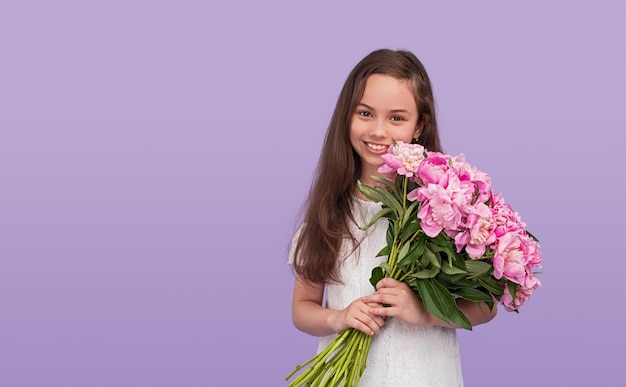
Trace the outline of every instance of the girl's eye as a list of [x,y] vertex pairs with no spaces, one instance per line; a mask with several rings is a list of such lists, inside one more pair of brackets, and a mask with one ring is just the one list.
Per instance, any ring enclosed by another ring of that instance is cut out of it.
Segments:
[[371,113],[367,111],[359,111],[358,114],[364,117],[371,117]]
[[395,121],[404,121],[404,118],[400,116],[394,116],[390,118],[392,119],[390,120]]

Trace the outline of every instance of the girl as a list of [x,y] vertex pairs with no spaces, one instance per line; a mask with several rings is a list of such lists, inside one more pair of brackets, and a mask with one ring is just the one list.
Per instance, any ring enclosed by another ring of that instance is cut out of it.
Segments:
[[[461,386],[463,382],[455,327],[432,316],[405,283],[388,278],[381,280],[374,290],[369,282],[372,269],[387,258],[375,256],[386,243],[387,223],[382,219],[366,231],[359,230],[382,208],[380,204],[366,200],[356,188],[357,179],[368,185],[375,185],[372,177],[383,163],[381,157],[393,141],[416,142],[433,151],[441,151],[437,127],[432,87],[422,63],[410,52],[383,49],[372,52],[359,62],[349,75],[342,89],[328,128],[316,173],[305,207],[303,224],[295,236],[290,253],[290,260],[296,272],[292,309],[293,323],[299,330],[320,337],[319,350],[325,348],[337,334],[349,328],[355,328],[374,337],[370,349],[366,368],[358,386]],[[458,304],[473,326],[491,321],[497,309],[490,310],[485,304],[459,300]],[[327,301],[323,304],[324,291]]]

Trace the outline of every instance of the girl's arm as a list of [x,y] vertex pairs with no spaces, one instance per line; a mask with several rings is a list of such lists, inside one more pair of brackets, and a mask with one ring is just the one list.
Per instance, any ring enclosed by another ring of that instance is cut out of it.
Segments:
[[[457,299],[457,305],[462,312],[463,312],[470,322],[472,326],[475,326],[489,322],[497,315],[497,306],[494,306],[491,310],[485,302],[474,302],[462,299]],[[459,328],[454,324],[449,324],[431,315],[432,319],[432,325]]]
[[330,309],[322,306],[324,288],[324,284],[312,283],[304,280],[296,275],[292,304],[292,319],[295,326],[300,330],[314,336],[325,336],[342,332],[349,328],[355,328],[367,334],[372,335],[379,332],[384,323],[384,317],[369,315],[369,308],[380,306],[375,303],[366,304],[362,298],[356,300],[343,310]]

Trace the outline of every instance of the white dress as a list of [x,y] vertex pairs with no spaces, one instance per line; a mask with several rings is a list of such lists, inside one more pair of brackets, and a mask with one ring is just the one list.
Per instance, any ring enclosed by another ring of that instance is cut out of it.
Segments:
[[[373,337],[367,361],[367,367],[360,380],[359,387],[410,387],[415,386],[454,387],[463,386],[460,353],[455,329],[430,326],[424,327],[416,327],[410,326],[394,318],[389,318],[379,334]],[[351,225],[351,231],[358,241],[363,239],[359,249],[346,257],[340,268],[340,274],[343,284],[329,284],[326,288],[326,307],[333,309],[343,309],[356,299],[373,293],[374,289],[369,280],[373,268],[387,258],[375,256],[386,243],[386,234],[388,223],[383,219],[366,231],[360,231],[356,225]],[[382,208],[380,204],[363,200],[356,200],[354,213],[359,225],[366,225],[373,215]],[[318,352],[326,347],[336,335],[320,337]],[[343,255],[350,253],[350,246],[344,246]]]

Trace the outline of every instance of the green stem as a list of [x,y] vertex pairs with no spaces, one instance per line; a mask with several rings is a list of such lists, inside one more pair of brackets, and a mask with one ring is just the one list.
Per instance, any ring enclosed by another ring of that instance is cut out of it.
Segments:
[[[387,277],[388,276],[392,276],[393,270],[395,270],[395,266],[398,253],[402,246],[399,246],[400,236],[401,238],[401,230],[403,225],[399,223],[401,223],[404,216],[404,213],[398,214],[398,218],[394,222],[394,239],[389,253],[387,262],[392,269],[392,273],[388,273]],[[408,178],[405,175],[402,179],[402,207],[405,212],[408,208],[407,203],[407,194],[409,182]]]
[[407,206],[407,199],[408,181],[408,177],[404,176],[403,179],[402,183],[403,187],[403,204],[402,202],[403,210],[404,208],[406,211]]
[[349,359],[350,353],[351,355],[354,340],[353,337],[352,333],[346,343],[336,355],[328,362],[329,364],[328,370],[324,373],[323,378],[327,381],[324,385],[332,384],[339,380],[340,380],[346,360]]
[[372,340],[372,336],[365,335],[359,344],[357,356],[355,360],[356,366],[353,368],[355,372],[353,376],[348,380],[350,386],[357,386],[360,379],[362,375],[366,368],[366,362]]
[[327,359],[338,349],[343,345],[346,339],[351,334],[350,329],[345,331],[338,336],[322,351],[315,356],[310,360],[296,367],[286,378],[287,381],[293,374],[306,365],[312,362],[313,364],[288,385],[290,387],[301,386],[305,380],[310,380],[311,375],[314,379],[320,368],[325,368],[324,366]]
[[371,337],[351,327],[338,336],[322,351],[310,360],[300,365],[286,377],[286,381],[296,372],[308,364],[313,363],[309,367],[291,382],[287,386],[292,387],[305,385],[310,386],[331,386],[333,385],[356,386],[356,384],[346,384],[345,380],[351,381],[351,375],[355,375],[358,379],[365,368],[366,358],[362,355],[364,351],[368,352],[371,341]]
[[345,385],[348,386],[356,386],[358,379],[366,367],[366,361],[367,359],[362,356],[364,346],[369,347],[372,337],[363,333],[363,332],[358,331],[358,340],[355,340],[354,351],[351,358],[350,372],[347,373],[347,379]]
[[337,359],[337,363],[339,364],[339,368],[335,376],[330,382],[337,380],[337,384],[341,379],[341,375],[345,374],[350,364],[351,359],[354,357],[354,352],[360,339],[362,332],[355,330],[353,333],[349,342],[346,346],[346,349],[340,358]]
[[360,331],[353,329],[347,338],[346,343],[340,350],[328,363],[329,365],[326,370],[322,373],[321,378],[317,381],[320,386],[338,386],[342,380],[346,371],[346,367],[350,365],[350,361],[354,354],[355,343],[358,343],[360,336]]

